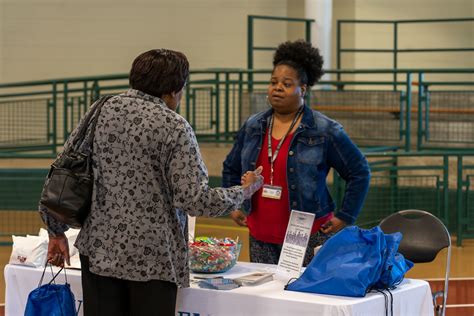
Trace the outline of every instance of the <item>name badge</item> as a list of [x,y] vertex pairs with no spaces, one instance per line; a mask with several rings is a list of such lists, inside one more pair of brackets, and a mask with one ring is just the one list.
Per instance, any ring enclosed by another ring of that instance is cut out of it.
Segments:
[[278,186],[264,185],[263,188],[262,193],[262,197],[273,199],[280,199],[281,197],[282,191],[282,187]]

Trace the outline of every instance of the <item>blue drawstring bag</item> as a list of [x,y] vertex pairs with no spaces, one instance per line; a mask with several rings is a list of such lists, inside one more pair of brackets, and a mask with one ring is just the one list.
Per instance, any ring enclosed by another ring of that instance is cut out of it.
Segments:
[[392,287],[403,279],[404,274],[414,265],[397,252],[401,237],[400,233],[388,235],[384,234],[379,226],[369,229],[362,229],[356,226],[351,226],[343,229],[326,241],[306,268],[303,274],[295,281],[286,286],[286,290],[305,292],[356,297],[364,297],[368,291],[379,288],[383,289]]
[[384,261],[381,268],[381,275],[379,279],[372,287],[372,288],[377,290],[390,289],[399,284],[403,280],[405,273],[413,267],[413,262],[410,261],[404,258],[402,254],[398,253],[398,248],[402,238],[402,234],[399,232],[391,234],[385,234],[386,246],[386,250],[383,255]]
[[45,265],[38,287],[29,294],[24,316],[76,316],[75,300],[74,296],[70,288],[70,284],[67,283],[67,278],[65,284],[55,284],[53,283],[55,279],[63,269],[63,268],[56,274],[48,284],[41,285],[42,283],[46,268]]

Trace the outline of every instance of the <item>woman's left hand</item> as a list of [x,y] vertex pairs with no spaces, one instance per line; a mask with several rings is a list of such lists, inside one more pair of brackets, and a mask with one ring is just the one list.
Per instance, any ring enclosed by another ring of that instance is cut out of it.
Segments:
[[64,234],[56,236],[49,236],[48,252],[47,259],[48,257],[48,262],[56,266],[64,267],[64,260],[69,266],[70,264],[69,251],[68,240],[66,236]]
[[347,226],[347,224],[342,220],[336,217],[334,217],[329,220],[329,221],[322,225],[320,231],[326,234],[333,233],[335,233]]

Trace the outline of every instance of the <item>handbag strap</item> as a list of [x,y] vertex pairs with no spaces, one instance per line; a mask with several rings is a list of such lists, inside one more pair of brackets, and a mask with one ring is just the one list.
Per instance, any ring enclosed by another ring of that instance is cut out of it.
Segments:
[[89,125],[92,124],[91,131],[89,135],[88,141],[90,145],[94,137],[94,133],[95,129],[101,109],[105,102],[112,97],[112,95],[108,95],[102,97],[93,105],[91,110],[90,110],[85,118],[79,131],[77,135],[73,141],[69,151],[77,149],[78,144],[82,144],[85,139]]

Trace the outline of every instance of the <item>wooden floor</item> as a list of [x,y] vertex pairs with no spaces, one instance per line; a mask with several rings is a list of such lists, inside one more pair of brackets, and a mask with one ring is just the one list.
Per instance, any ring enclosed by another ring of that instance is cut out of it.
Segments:
[[[474,315],[474,278],[450,278],[448,289],[448,295],[446,315],[455,316],[461,316]],[[444,279],[442,280],[427,280],[430,284],[432,292],[442,291],[444,287]],[[441,300],[437,304],[441,304]]]
[[[464,240],[462,248],[453,246],[452,251],[452,256],[449,287],[447,315],[454,316],[474,316],[474,240]],[[196,236],[207,236],[239,238],[243,244],[242,250],[240,256],[239,261],[249,261],[248,242],[248,229],[235,226],[230,219],[213,219],[199,218],[196,227]],[[441,290],[443,286],[446,257],[445,252],[441,252],[433,262],[424,264],[418,264],[407,273],[408,278],[424,279],[429,281],[433,291]],[[11,251],[11,246],[0,246],[0,268],[2,272],[4,267],[8,262]],[[0,281],[0,304],[5,302],[5,286],[3,272]],[[4,316],[4,308],[1,304],[0,307],[0,316]],[[471,306],[464,306],[469,303]],[[455,240],[452,245],[456,245]]]

